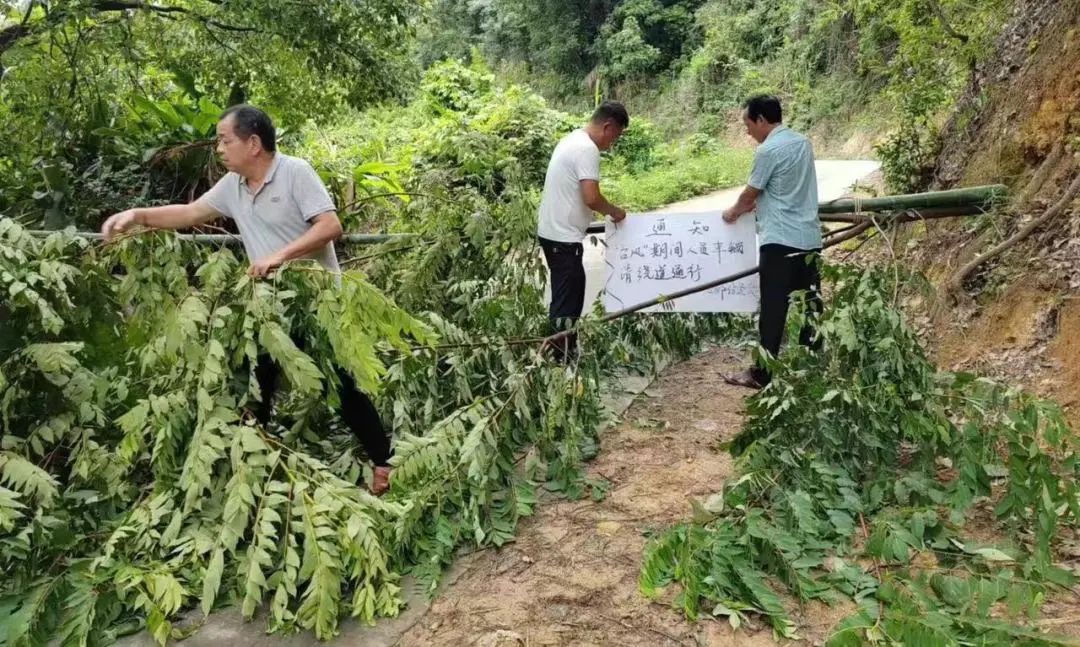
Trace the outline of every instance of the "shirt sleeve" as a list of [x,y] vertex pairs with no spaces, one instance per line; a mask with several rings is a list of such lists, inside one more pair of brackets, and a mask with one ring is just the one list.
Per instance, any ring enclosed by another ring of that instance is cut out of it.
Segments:
[[223,216],[231,219],[233,217],[228,208],[229,203],[228,194],[230,187],[234,185],[232,174],[228,173],[216,182],[213,187],[199,197],[196,202],[204,205]]
[[773,173],[775,165],[774,159],[770,152],[759,148],[755,154],[749,179],[747,184],[756,189],[763,191],[766,187]]
[[592,147],[584,147],[579,155],[575,156],[574,171],[578,181],[585,180],[600,181],[600,154],[598,150]]
[[336,207],[325,185],[312,166],[302,159],[300,164],[293,178],[292,195],[298,206],[305,221],[309,221],[317,215],[330,211],[336,211]]

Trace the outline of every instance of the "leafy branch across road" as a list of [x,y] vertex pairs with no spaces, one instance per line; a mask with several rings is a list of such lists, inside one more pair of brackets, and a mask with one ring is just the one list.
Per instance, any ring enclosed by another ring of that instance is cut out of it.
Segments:
[[[399,580],[408,571],[432,587],[459,545],[498,546],[511,539],[518,520],[532,511],[539,482],[574,497],[584,493],[581,453],[602,418],[599,381],[621,365],[650,366],[662,353],[684,354],[738,326],[719,317],[690,316],[635,322],[591,333],[590,351],[574,372],[548,363],[531,347],[439,348],[439,342],[458,344],[483,332],[497,336],[511,330],[539,333],[545,321],[532,237],[463,209],[458,216],[491,226],[484,236],[448,238],[454,269],[433,286],[409,276],[442,259],[443,242],[411,251],[410,263],[374,268],[375,277],[347,271],[339,289],[329,273],[285,270],[274,282],[251,282],[232,251],[207,249],[166,235],[150,235],[100,247],[62,233],[36,238],[10,219],[0,220],[0,358],[0,568],[0,645],[40,645],[57,636],[63,645],[98,644],[143,625],[162,643],[177,633],[172,624],[182,613],[236,604],[248,618],[265,605],[271,630],[310,629],[320,638],[332,637],[344,615],[367,621],[397,613],[401,603]],[[366,468],[333,414],[330,362],[345,368],[379,403],[397,433],[391,494],[383,500],[370,496],[357,483]],[[263,351],[281,365],[289,387],[276,404],[277,424],[261,428],[245,413],[259,394],[249,368]],[[389,294],[422,307],[415,318],[394,304]],[[527,212],[494,208],[497,217],[522,218]]]
[[[749,399],[745,428],[728,446],[737,459],[738,476],[698,507],[695,521],[673,528],[652,542],[645,555],[640,582],[643,593],[652,597],[673,583],[681,589],[675,603],[691,618],[704,614],[727,618],[737,628],[751,614],[765,615],[778,637],[793,638],[797,631],[780,590],[800,601],[854,599],[859,610],[835,628],[828,645],[1031,645],[1062,644],[1031,623],[1049,594],[1075,585],[1075,575],[1058,564],[1056,547],[1075,532],[1080,516],[1077,483],[1080,470],[1076,440],[1056,406],[973,375],[938,373],[892,302],[894,275],[889,272],[830,268],[825,277],[832,294],[819,328],[825,346],[821,354],[794,347],[772,364],[775,377],[769,387]],[[986,499],[997,503],[992,514],[1005,532],[1000,547],[965,538],[965,524]]]

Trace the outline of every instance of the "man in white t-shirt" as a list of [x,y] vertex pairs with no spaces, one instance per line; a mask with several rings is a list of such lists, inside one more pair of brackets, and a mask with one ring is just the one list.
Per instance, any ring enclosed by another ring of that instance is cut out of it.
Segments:
[[[548,166],[539,212],[538,237],[550,272],[552,298],[548,314],[554,331],[572,328],[583,312],[586,277],[582,259],[583,249],[582,241],[595,212],[610,216],[616,224],[626,218],[626,212],[608,201],[600,192],[599,181],[600,152],[610,149],[629,125],[628,113],[622,103],[607,101],[597,108],[588,124],[564,137],[555,148]],[[576,353],[576,336],[568,335],[555,345],[555,355],[561,361],[569,361]]]

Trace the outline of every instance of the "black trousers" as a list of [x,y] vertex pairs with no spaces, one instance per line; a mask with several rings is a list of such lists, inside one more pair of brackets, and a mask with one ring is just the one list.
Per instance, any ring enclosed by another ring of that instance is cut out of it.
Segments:
[[[552,332],[562,331],[573,327],[582,314],[584,303],[586,278],[583,263],[583,245],[579,243],[567,243],[538,238],[550,271],[551,291],[551,301],[549,309],[549,316]],[[565,361],[576,355],[577,341],[575,333],[560,339],[554,346],[555,354],[558,359]]]
[[[760,247],[759,252],[761,302],[759,318],[760,344],[774,357],[778,356],[785,330],[791,294],[797,291],[807,291],[808,306],[811,311],[818,314],[823,310],[820,295],[820,272],[818,264],[819,249],[808,251],[777,244],[767,244]],[[800,344],[814,348],[820,347],[820,343],[815,337],[815,329],[809,319],[800,331]],[[754,377],[763,387],[772,378],[763,366],[758,365],[750,368]]]
[[[340,417],[360,443],[366,453],[376,466],[386,466],[391,455],[390,442],[383,428],[379,414],[369,397],[359,390],[352,376],[339,366],[335,370],[341,385],[338,392],[341,403]],[[264,426],[270,422],[273,396],[279,385],[281,369],[268,354],[259,355],[255,369],[255,373],[263,399],[255,407],[254,414],[257,421]],[[298,346],[300,341],[294,339]]]

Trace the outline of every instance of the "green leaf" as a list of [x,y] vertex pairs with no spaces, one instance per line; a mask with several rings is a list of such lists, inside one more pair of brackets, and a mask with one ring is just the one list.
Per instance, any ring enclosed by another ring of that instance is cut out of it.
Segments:
[[972,551],[973,554],[980,556],[988,561],[995,562],[1013,562],[1016,560],[1007,554],[998,549],[992,548],[979,548]]
[[86,647],[91,644],[97,612],[99,596],[92,583],[80,578],[73,580],[73,586],[65,601],[64,618],[59,631],[60,643],[61,647]]
[[50,474],[14,452],[0,452],[0,483],[5,483],[45,507],[49,507],[58,495],[59,482]]
[[322,375],[310,357],[299,350],[286,332],[277,323],[265,322],[260,330],[260,341],[276,362],[281,366],[291,385],[300,392],[310,395],[320,392],[322,388]]
[[207,566],[203,581],[203,590],[200,604],[205,617],[208,616],[213,607],[219,589],[224,568],[224,548],[218,548],[213,554]]

